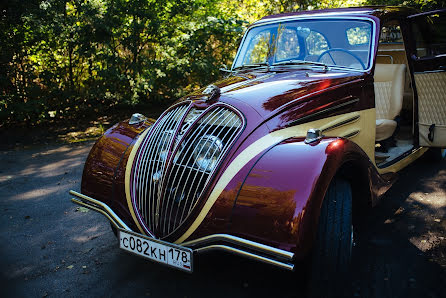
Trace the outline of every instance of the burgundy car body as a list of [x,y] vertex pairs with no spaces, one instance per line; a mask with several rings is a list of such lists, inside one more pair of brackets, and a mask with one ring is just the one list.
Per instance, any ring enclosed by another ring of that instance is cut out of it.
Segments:
[[[218,245],[240,249],[253,255],[287,264],[304,259],[311,250],[316,233],[321,205],[331,180],[337,175],[345,176],[352,186],[354,211],[375,205],[378,199],[392,184],[399,170],[423,154],[427,149],[420,146],[415,132],[413,147],[392,162],[379,167],[374,160],[374,135],[375,109],[374,72],[381,25],[389,20],[398,20],[404,36],[410,77],[414,81],[414,73],[444,64],[444,57],[423,63],[418,59],[412,60],[409,16],[418,13],[411,9],[391,7],[364,7],[358,8],[292,13],[265,17],[259,22],[272,22],[300,17],[318,18],[336,15],[341,18],[360,18],[372,21],[374,34],[370,67],[363,71],[292,69],[281,71],[250,70],[237,72],[215,83],[221,91],[214,99],[201,91],[178,100],[174,106],[185,105],[189,108],[204,109],[220,105],[239,113],[243,126],[213,174],[192,211],[181,225],[170,233],[151,235],[164,241],[195,248]],[[82,201],[86,207],[99,207],[88,198],[104,203],[114,213],[103,211],[110,217],[119,219],[132,231],[142,234],[148,234],[129,203],[129,181],[134,157],[142,138],[149,136],[144,134],[154,123],[146,119],[132,126],[128,121],[120,122],[108,130],[94,145],[86,162],[82,178],[81,195],[77,195],[76,202]],[[307,143],[305,139],[309,128],[323,128],[327,132],[319,141]],[[256,244],[290,253],[287,259],[277,254],[256,250]],[[414,128],[417,132],[417,89],[414,93]],[[201,242],[199,240],[214,235],[228,235],[240,240],[231,240],[223,236]],[[244,246],[241,239],[246,240],[253,245]],[[211,203],[209,197],[215,197]]]

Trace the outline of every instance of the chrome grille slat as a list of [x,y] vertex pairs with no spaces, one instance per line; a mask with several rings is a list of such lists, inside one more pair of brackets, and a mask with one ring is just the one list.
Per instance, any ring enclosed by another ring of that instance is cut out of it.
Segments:
[[[146,198],[147,198],[147,191],[149,188],[149,198],[151,194],[153,186],[153,182],[151,178],[153,174],[153,169],[155,162],[148,163],[150,162],[147,160],[155,160],[151,155],[155,150],[156,146],[153,146],[159,136],[160,132],[162,132],[164,127],[166,123],[173,119],[172,115],[175,115],[175,111],[171,111],[171,113],[168,113],[159,124],[151,137],[147,139],[148,142],[147,147],[151,149],[146,151],[143,157],[145,164],[149,164],[150,166],[148,171],[144,171],[143,177],[144,183],[140,183],[140,188],[144,190],[144,195],[139,198],[144,201],[143,207],[144,211],[143,214],[143,218],[147,218],[147,213],[150,213],[151,207],[148,212],[148,206]],[[143,165],[140,169],[142,172],[146,167]]]
[[[186,104],[180,104],[168,110],[150,129],[151,130],[142,141],[135,156],[132,168],[130,193],[134,209],[139,221],[147,233],[155,237],[164,238],[176,231],[190,216],[194,209],[203,198],[203,193],[230,147],[241,132],[243,124],[243,119],[238,112],[234,112],[231,108],[224,104],[218,104],[205,110],[198,110]],[[212,169],[206,161],[196,162],[196,155],[204,153],[210,161]],[[196,147],[199,142],[206,145],[201,148]],[[216,150],[215,146],[221,149]]]
[[[201,126],[200,128],[192,132],[192,133],[189,137],[189,139],[185,141],[184,148],[179,148],[178,154],[182,155],[181,161],[177,162],[179,163],[174,162],[174,165],[180,165],[184,163],[189,164],[194,155],[186,155],[184,151],[189,149],[188,146],[193,145],[197,139],[202,133],[206,128],[205,126]],[[171,192],[166,199],[165,213],[169,208],[170,203],[174,201],[178,190],[181,186],[178,185],[172,197]],[[173,179],[172,180],[171,184],[175,185],[176,178],[178,175],[179,171],[176,171]],[[210,112],[210,116],[218,113],[218,109],[213,110],[215,111]],[[180,175],[178,181],[179,182],[184,174],[185,171],[183,170]],[[173,172],[173,171],[170,171],[168,180],[168,182]],[[164,224],[163,229],[164,233],[165,226]],[[182,185],[183,189],[186,185]],[[185,162],[185,158],[188,160]],[[167,214],[164,214],[165,218]],[[173,210],[172,208],[169,210]]]
[[[211,135],[215,132],[216,128],[215,127],[211,134],[209,132],[211,129],[213,124],[214,126],[218,120],[224,116],[222,115],[217,118],[214,121],[211,125],[208,125],[208,129],[206,131],[203,135]],[[197,134],[194,139],[191,139],[188,143],[193,146],[193,145],[198,139],[200,135],[201,134]],[[184,184],[181,187],[181,191],[180,196],[184,195],[184,191],[187,186],[188,185]],[[206,171],[195,171],[196,175],[201,172],[203,176],[204,174],[205,176]],[[189,197],[185,197],[185,201],[183,205],[186,206],[189,199]],[[170,208],[170,212],[169,217],[165,217],[167,218],[171,218],[172,214],[173,208]],[[180,208],[181,204],[181,200],[178,205],[177,211],[177,213]],[[193,171],[189,171],[189,173],[186,179],[186,182],[192,172]],[[193,159],[193,154],[190,154],[188,162],[189,162],[192,157]],[[170,220],[168,226],[167,231],[170,232]],[[216,109],[216,115],[220,111],[222,110]],[[181,175],[180,178],[183,176],[185,171],[183,170]],[[201,125],[201,127],[205,128],[206,126],[205,125]],[[179,188],[180,187],[176,187],[176,193]],[[200,153],[204,149],[200,149]],[[174,197],[175,199],[176,194],[175,192]],[[172,182],[175,183],[175,180]],[[213,117],[210,118],[213,119]],[[164,229],[163,232],[165,232]],[[224,120],[223,118],[222,121]],[[193,181],[192,184],[193,186]]]
[[[169,147],[174,139],[175,135],[173,133],[170,139],[166,143],[164,147],[159,150],[160,146],[160,142],[156,143],[164,133],[177,127],[181,123],[175,123],[175,119],[184,112],[187,107],[179,108],[175,113],[166,126],[162,128],[159,135],[152,137],[152,141],[157,144],[153,147],[152,154],[155,154]],[[151,191],[149,195],[149,198],[157,197],[157,200],[150,200],[152,204],[149,218],[150,228],[151,230],[155,229],[157,224],[156,217],[156,213],[158,197],[157,195],[160,191],[158,190],[161,188],[161,184],[160,180],[156,185],[152,178],[148,183],[149,183],[152,188],[153,192]],[[163,162],[160,167],[160,163],[161,161],[159,157],[155,159],[155,162],[152,162],[152,168],[149,172],[151,177],[157,173],[163,173]]]
[[[187,203],[189,199],[190,198],[194,199],[196,193],[195,191],[194,196],[190,196],[190,191],[191,193],[192,188],[189,188],[189,190],[186,196],[186,200],[183,206],[182,217],[187,207]],[[191,184],[194,185],[194,183],[198,175],[200,175],[200,180],[197,184],[200,185],[200,181],[204,177],[206,172],[195,171],[195,174]],[[175,216],[174,223],[174,227],[175,225],[177,216],[180,209],[181,208],[178,208]],[[216,130],[220,127],[216,126],[218,127],[215,127],[211,134],[211,135],[215,135]],[[225,119],[223,118],[218,125],[221,125]],[[197,202],[198,202],[198,200],[194,200],[196,201],[190,204],[191,206]],[[218,118],[217,118],[214,123],[221,118],[223,115]],[[199,154],[203,151],[202,147],[198,153]],[[210,148],[206,151],[206,155],[208,153]],[[185,191],[185,187],[183,187],[183,192]],[[198,189],[199,188],[195,188],[196,192]],[[209,173],[208,176],[210,176]],[[189,174],[191,173],[190,171]]]
[[[159,208],[161,197],[161,195],[162,191],[158,191],[157,194],[157,201],[156,205],[157,205],[155,212],[155,218],[152,217],[152,222],[156,223],[155,224],[155,229],[159,223],[159,221],[156,214],[160,213],[159,212]],[[172,143],[173,142],[174,142],[176,137],[175,133],[173,133],[170,139],[167,143],[167,145],[162,148],[161,151],[165,150],[171,147]],[[164,173],[167,159],[167,156],[166,158],[162,163],[161,167],[160,168],[161,173]],[[181,123],[178,120],[178,123],[169,127],[169,130],[173,130],[175,131]],[[163,175],[161,175],[161,177],[158,188],[161,189],[163,188]],[[184,114],[184,111],[180,111],[183,112]]]
[[[150,179],[153,174],[152,172],[153,166],[156,163],[154,162],[149,163],[149,160],[153,160],[151,155],[155,147],[151,145],[156,142],[157,137],[162,130],[166,122],[173,119],[172,115],[174,115],[176,111],[171,111],[171,113],[168,113],[162,122],[155,128],[158,128],[154,131],[153,136],[149,140],[151,141],[147,145],[148,148],[151,148],[151,150],[146,151],[143,158],[146,164],[152,165],[149,171],[144,171],[144,179],[143,177],[144,183],[139,184],[144,191],[144,195],[139,198],[144,202],[143,207],[143,218],[147,218],[147,213],[150,213],[151,207],[148,211],[148,206],[146,198],[147,198],[147,191],[149,187],[149,196],[151,195],[152,189],[152,179]],[[146,167],[142,165],[141,170],[142,170]],[[150,180],[148,183],[148,178]]]
[[[229,144],[225,144],[225,145],[222,150],[224,152],[225,152]],[[194,206],[195,208],[195,206],[197,202],[195,202],[195,204],[190,206],[189,209],[189,213]],[[192,197],[196,197],[195,196],[198,190],[198,188],[196,188],[194,193]],[[222,139],[225,139],[225,137],[230,131],[231,130],[227,130],[226,134],[224,135]],[[200,184],[202,179],[203,179],[204,175],[203,174],[200,178],[200,181],[197,183]],[[234,114],[230,120],[232,121],[233,118],[237,116]],[[212,172],[209,176],[208,174],[208,180],[212,175],[213,174]],[[215,155],[215,151],[214,153],[211,157],[212,159]],[[218,156],[221,158],[222,156],[223,155]],[[192,189],[189,190],[189,191],[190,192]],[[218,161],[217,162],[218,164]],[[214,170],[215,172],[215,169]]]
[[[149,163],[148,160],[153,160],[156,158],[151,157],[158,145],[156,141],[159,137],[159,135],[163,133],[167,123],[171,123],[175,118],[181,112],[181,108],[169,111],[159,122],[152,133],[150,138],[146,138],[141,146],[149,148],[149,150],[146,150],[141,157],[142,164],[139,168],[139,179],[138,183],[140,191],[139,194],[139,204],[143,219],[147,219],[147,208],[150,204],[150,200],[146,200],[147,196],[147,186],[149,186],[149,197],[151,196],[154,186],[150,178],[154,175],[153,169],[155,162]],[[149,165],[149,170],[144,170],[148,167],[146,166]],[[152,205],[150,209],[154,208]],[[144,192],[144,195],[141,193]]]
[[[146,197],[147,193],[147,189],[145,184],[141,183],[142,180],[143,182],[146,178],[147,173],[145,170],[142,174],[141,171],[138,174],[139,181],[139,185],[143,187],[139,187],[139,204],[140,208],[139,209],[142,214],[143,218],[146,216],[146,202],[143,198],[142,193],[144,193],[144,197]],[[143,167],[142,165],[141,170],[149,162],[145,160],[145,156],[142,157],[143,163]],[[161,125],[159,127],[155,127],[154,132],[151,133],[156,133],[157,129],[162,126]],[[146,139],[146,141],[148,140],[150,139]]]
[[[140,172],[142,171],[140,170],[145,168],[147,164],[145,160],[145,155],[143,156],[138,156],[137,163],[138,165],[142,160],[142,166],[138,169],[141,169],[135,173],[136,175],[135,179],[137,179],[137,184],[135,185],[142,186],[140,185],[145,186],[141,181],[145,180],[145,175],[146,177],[147,172]],[[142,214],[144,217],[144,213],[143,208],[144,204],[141,204],[144,202],[142,194],[143,190],[142,187],[139,187],[138,191],[139,197],[138,195],[139,200],[138,200],[140,209],[138,208]],[[154,131],[149,132],[155,134],[156,134],[162,125],[155,127]],[[147,146],[147,142],[151,140],[146,138],[141,146]],[[162,124],[167,118],[166,118],[159,124]]]
[[[236,119],[239,121],[235,123],[238,126],[229,138],[229,139],[234,140],[237,136],[239,133],[240,132],[236,129],[242,125],[242,123],[240,119]],[[220,164],[224,156],[224,154],[221,154],[217,160],[217,164]],[[226,144],[224,149],[222,150],[225,151],[229,149],[229,147],[233,144],[228,144],[230,143]],[[213,172],[211,176],[210,174],[207,180],[206,180],[205,184],[209,183],[209,181],[211,178],[213,174]],[[234,127],[235,126],[231,127],[234,128]],[[229,134],[229,131],[228,132]]]

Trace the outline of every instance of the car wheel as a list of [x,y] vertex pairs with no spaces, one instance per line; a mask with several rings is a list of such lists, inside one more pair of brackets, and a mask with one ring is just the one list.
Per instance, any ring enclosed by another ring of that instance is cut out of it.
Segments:
[[343,296],[342,291],[345,285],[350,268],[350,264],[352,252],[353,242],[352,209],[352,193],[350,183],[344,179],[338,178],[334,178],[328,189],[323,202],[320,215],[316,240],[312,256],[311,271],[309,285],[309,297],[334,297]]

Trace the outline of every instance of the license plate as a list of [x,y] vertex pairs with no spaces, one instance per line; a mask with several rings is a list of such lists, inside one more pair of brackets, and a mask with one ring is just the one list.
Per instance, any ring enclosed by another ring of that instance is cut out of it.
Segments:
[[180,246],[156,239],[145,237],[143,235],[132,233],[128,231],[120,230],[119,237],[119,244],[120,248],[148,259],[174,267],[188,272],[192,272],[193,254],[192,249]]

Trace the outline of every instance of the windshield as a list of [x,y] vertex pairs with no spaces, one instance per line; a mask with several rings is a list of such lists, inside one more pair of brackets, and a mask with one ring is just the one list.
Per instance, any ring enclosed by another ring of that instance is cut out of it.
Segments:
[[373,27],[371,21],[347,19],[313,19],[309,20],[297,20],[271,24],[267,24],[253,27],[247,32],[232,68],[240,68],[266,65],[270,66],[297,65],[301,64],[306,65],[312,64],[333,66],[364,70],[370,67],[370,58]]

